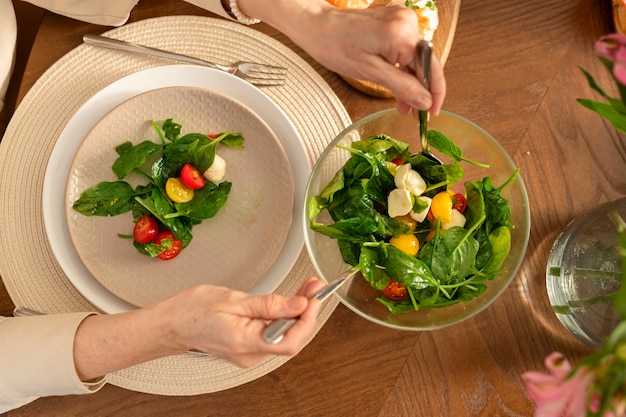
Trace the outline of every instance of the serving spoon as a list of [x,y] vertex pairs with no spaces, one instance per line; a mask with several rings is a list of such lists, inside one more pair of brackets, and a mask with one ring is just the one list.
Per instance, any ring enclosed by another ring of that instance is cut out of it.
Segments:
[[[430,91],[430,78],[432,54],[432,43],[425,40],[418,41],[416,48],[416,57],[415,68],[416,76],[426,89]],[[427,135],[429,114],[427,110],[418,110],[418,114],[420,141],[422,149],[422,155],[436,164],[443,164],[441,160],[431,153],[428,143]]]
[[[297,318],[281,318],[272,321],[265,329],[263,335],[264,340],[268,343],[273,344],[279,343],[283,338],[286,332],[297,322]],[[316,299],[322,302],[333,294],[344,284],[360,271],[358,265],[350,268],[332,281],[316,293],[309,298]]]

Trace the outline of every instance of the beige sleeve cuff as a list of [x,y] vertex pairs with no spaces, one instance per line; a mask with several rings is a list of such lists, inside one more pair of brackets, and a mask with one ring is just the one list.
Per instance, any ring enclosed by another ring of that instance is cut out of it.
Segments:
[[73,355],[74,338],[79,325],[85,318],[94,313],[70,313],[66,314],[11,318],[0,317],[0,389],[0,414],[33,401],[39,397],[91,393],[100,389],[105,383],[104,379],[88,383],[81,382],[76,372]]

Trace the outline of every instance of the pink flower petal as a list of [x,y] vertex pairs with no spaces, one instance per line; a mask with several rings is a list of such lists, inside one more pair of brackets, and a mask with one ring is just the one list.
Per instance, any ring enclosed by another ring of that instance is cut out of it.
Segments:
[[618,45],[617,47],[616,45],[615,51],[614,58],[616,62],[622,63],[626,63],[626,46],[622,45]]
[[614,55],[613,46],[608,44],[604,42],[599,41],[597,42],[596,42],[594,47],[595,51],[598,55],[603,56],[612,60]]
[[545,365],[549,372],[558,377],[563,378],[568,375],[572,368],[568,360],[564,358],[562,354],[558,352],[554,352],[545,358]]
[[549,374],[533,371],[527,372],[522,375],[528,395],[536,405],[535,417],[585,416],[586,412],[587,393],[594,375],[586,368],[579,368],[570,376],[572,368],[570,364],[561,353],[555,352],[546,357],[545,364]]
[[613,67],[613,74],[619,83],[623,85],[626,85],[626,63],[615,62],[614,66]]

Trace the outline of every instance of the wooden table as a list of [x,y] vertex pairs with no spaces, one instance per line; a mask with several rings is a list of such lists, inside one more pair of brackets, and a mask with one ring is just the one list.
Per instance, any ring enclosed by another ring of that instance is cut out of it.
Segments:
[[[577,97],[594,97],[578,67],[585,67],[608,89],[612,83],[594,54],[593,43],[601,35],[613,31],[610,2],[535,0],[520,2],[493,0],[463,0],[456,35],[446,66],[449,93],[444,108],[473,120],[499,139],[521,169],[530,199],[532,218],[531,236],[526,258],[514,282],[494,304],[475,318],[442,330],[417,333],[395,331],[372,324],[340,305],[313,341],[299,355],[269,375],[245,385],[219,393],[188,397],[165,397],[133,392],[110,385],[92,396],[41,399],[11,413],[7,416],[91,416],[114,415],[151,416],[360,416],[531,416],[534,406],[527,398],[520,375],[528,369],[542,369],[544,356],[558,350],[574,361],[590,351],[563,328],[551,311],[545,288],[545,266],[552,242],[570,220],[602,202],[626,195],[626,142],[602,118],[576,104]],[[27,66],[20,92],[20,99],[50,65],[81,42],[82,33],[98,32],[99,28],[46,13]],[[393,104],[390,100],[373,99],[350,88],[334,74],[312,62],[338,94],[353,120]],[[179,14],[210,14],[178,0],[139,3],[130,21],[156,16]],[[4,290],[0,295],[1,313],[10,313],[11,302]],[[289,40],[263,24],[257,28],[292,46]]]

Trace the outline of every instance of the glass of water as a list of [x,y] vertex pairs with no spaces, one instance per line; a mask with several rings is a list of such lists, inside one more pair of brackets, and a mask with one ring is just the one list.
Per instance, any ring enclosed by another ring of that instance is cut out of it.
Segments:
[[619,237],[616,216],[626,219],[626,197],[600,205],[587,213],[573,220],[557,238],[553,245],[548,261],[546,272],[546,282],[548,295],[554,312],[563,325],[578,339],[589,346],[596,347],[600,345],[605,337],[609,335],[618,323],[613,307],[613,298],[621,285],[622,262],[619,252]]

